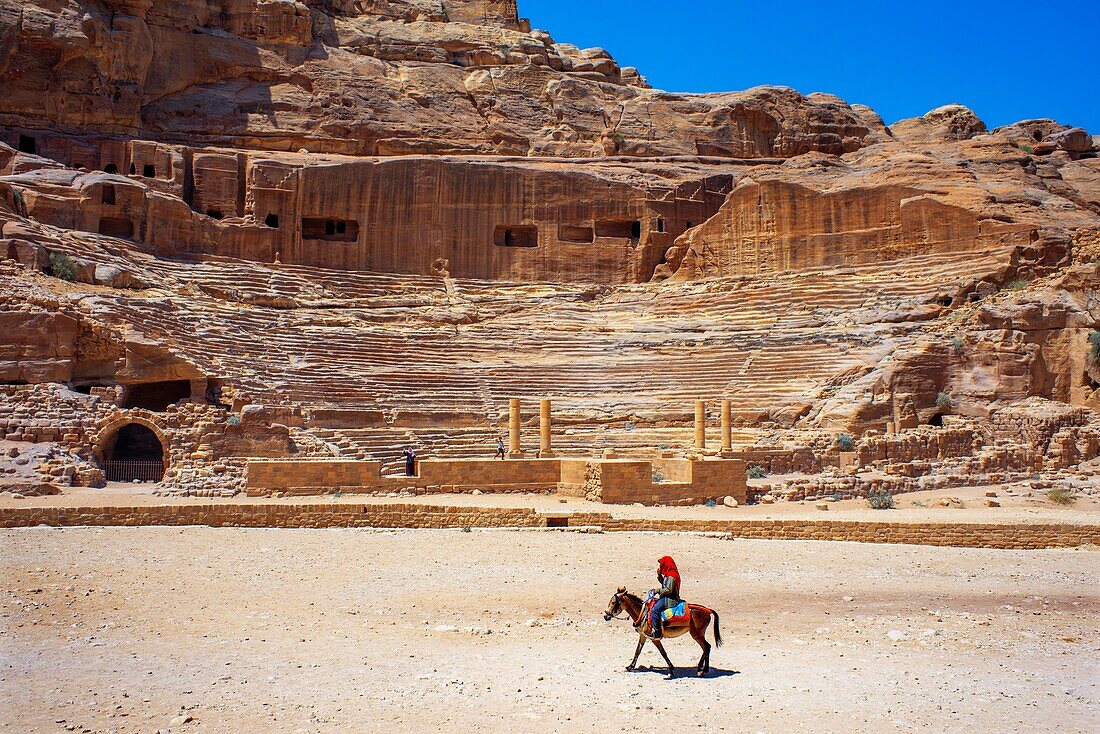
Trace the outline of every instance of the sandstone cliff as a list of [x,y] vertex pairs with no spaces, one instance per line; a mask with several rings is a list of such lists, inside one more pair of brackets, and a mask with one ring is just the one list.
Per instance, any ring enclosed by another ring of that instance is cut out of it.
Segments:
[[1025,121],[992,131],[967,108],[951,104],[888,127],[872,110],[826,95],[768,87],[724,94],[662,93],[601,49],[578,49],[531,28],[510,0],[103,0],[0,0],[0,378],[0,439],[63,444],[75,464],[57,476],[87,482],[127,420],[156,428],[176,487],[238,487],[245,456],[340,456],[391,460],[406,442],[441,456],[476,455],[492,442],[507,397],[557,397],[565,451],[590,455],[610,447],[643,455],[690,445],[691,401],[730,399],[740,443],[775,470],[817,471],[836,458],[835,435],[850,431],[865,461],[952,459],[983,470],[1032,471],[1046,461],[1060,468],[1100,451],[1088,409],[1100,409],[1100,160],[1093,136],[1051,120]]
[[635,70],[622,68],[604,51],[561,44],[517,19],[514,1],[370,2],[267,0],[109,0],[105,2],[30,2],[0,1],[0,75],[7,89],[0,99],[0,123],[34,129],[49,128],[262,149],[384,155],[423,153],[541,155],[576,157],[610,154],[649,155],[789,156],[814,150],[838,153],[856,149],[868,131],[857,115],[839,100],[774,89],[719,95],[674,95],[648,89]]

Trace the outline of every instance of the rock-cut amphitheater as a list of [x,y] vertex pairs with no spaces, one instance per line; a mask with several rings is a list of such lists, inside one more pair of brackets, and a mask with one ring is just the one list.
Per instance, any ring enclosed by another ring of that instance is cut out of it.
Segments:
[[[967,108],[952,104],[889,126],[870,108],[772,86],[721,94],[674,94],[650,88],[642,71],[621,65],[604,50],[561,43],[518,16],[515,0],[0,0],[0,487],[26,496],[142,479],[161,493],[209,496],[329,493],[558,492],[614,503],[670,504],[845,497],[1032,479],[1074,484],[1100,455],[1100,142],[1085,130],[1038,118],[991,130]],[[403,477],[406,446],[418,454],[416,476]],[[746,469],[783,480],[746,487]],[[492,461],[499,435],[510,459]]]

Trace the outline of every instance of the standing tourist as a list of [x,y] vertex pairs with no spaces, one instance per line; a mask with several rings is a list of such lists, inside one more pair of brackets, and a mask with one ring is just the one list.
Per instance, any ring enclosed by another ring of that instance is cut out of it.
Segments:
[[416,470],[416,455],[414,450],[411,446],[407,446],[404,451],[405,463],[405,475],[409,477],[415,476]]
[[496,458],[503,460],[506,458],[505,449],[502,437],[498,434],[496,441]]

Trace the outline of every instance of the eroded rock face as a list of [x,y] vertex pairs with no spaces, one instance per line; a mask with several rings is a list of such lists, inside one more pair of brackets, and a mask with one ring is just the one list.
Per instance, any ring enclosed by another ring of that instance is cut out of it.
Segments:
[[943,106],[929,112],[921,118],[902,120],[890,126],[890,130],[895,138],[912,145],[968,140],[987,131],[986,125],[979,119],[975,113],[962,105],[953,104]]
[[789,156],[813,150],[838,153],[857,149],[868,131],[854,111],[834,98],[806,98],[790,90],[762,88],[745,93],[689,96],[650,91],[635,69],[625,73],[606,51],[558,44],[545,32],[531,31],[516,17],[515,2],[310,2],[251,0],[122,2],[104,5],[80,2],[42,3],[0,2],[0,66],[7,88],[0,102],[0,122],[33,129],[46,126],[258,148],[377,155],[436,153],[585,156],[610,154],[649,155]]
[[[1100,176],[1095,137],[1052,120],[1031,120],[991,131],[965,106],[948,105],[889,127],[869,108],[776,87],[702,96],[662,93],[600,48],[580,49],[529,27],[510,0],[112,0],[0,1],[0,384],[0,440],[64,446],[44,476],[47,482],[96,482],[98,441],[129,419],[155,426],[170,464],[165,482],[175,490],[230,494],[243,484],[245,456],[323,456],[394,461],[407,441],[436,456],[471,456],[494,444],[506,398],[555,395],[570,428],[554,444],[567,454],[598,455],[606,446],[643,456],[691,447],[690,402],[728,400],[748,458],[777,472],[816,472],[836,462],[836,433],[851,432],[859,459],[884,471],[895,490],[1088,461],[1100,452],[1091,410],[1100,409],[1100,301]],[[853,479],[810,481],[794,495],[875,487]],[[1051,453],[1027,445],[1039,423]],[[929,462],[950,463],[934,477]]]

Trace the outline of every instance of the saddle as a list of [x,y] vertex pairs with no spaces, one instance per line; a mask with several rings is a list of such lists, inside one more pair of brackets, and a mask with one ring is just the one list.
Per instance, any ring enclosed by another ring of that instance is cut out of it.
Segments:
[[689,621],[688,604],[684,601],[682,601],[674,607],[669,608],[662,611],[661,616],[663,624],[667,626],[679,626],[683,624],[687,624]]
[[[675,627],[689,624],[689,619],[690,615],[687,602],[682,600],[676,606],[666,609],[661,612],[662,625]],[[657,596],[653,596],[647,600],[644,612],[646,620],[653,607],[657,600]]]

